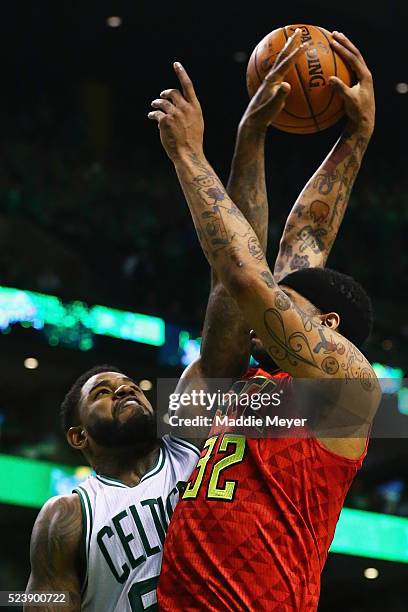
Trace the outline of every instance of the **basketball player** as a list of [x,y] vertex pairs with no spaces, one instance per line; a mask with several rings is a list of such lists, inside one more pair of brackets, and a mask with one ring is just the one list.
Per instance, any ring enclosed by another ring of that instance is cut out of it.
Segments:
[[[258,378],[269,378],[274,387],[293,388],[297,379],[320,380],[322,391],[317,409],[317,421],[327,418],[342,424],[345,405],[367,426],[372,420],[381,397],[378,382],[370,364],[358,349],[369,333],[371,315],[368,297],[353,279],[330,270],[305,268],[316,254],[323,266],[334,226],[343,213],[374,124],[374,100],[371,75],[358,49],[342,34],[334,33],[333,47],[351,64],[359,82],[350,89],[336,79],[331,82],[343,96],[349,121],[347,131],[308,186],[289,217],[286,232],[295,231],[293,244],[282,243],[274,275],[269,269],[255,232],[232,201],[203,154],[203,116],[191,82],[181,64],[174,65],[184,93],[167,89],[152,105],[157,109],[148,115],[159,123],[162,144],[174,164],[207,259],[254,329],[270,356],[270,367],[277,363],[279,373],[256,372]],[[258,609],[282,612],[308,612],[317,610],[321,573],[345,496],[366,453],[367,439],[358,423],[342,437],[315,435],[297,438],[253,439],[214,429],[205,443],[201,457],[173,517],[166,542],[158,601],[162,610],[245,611]],[[289,89],[275,65],[263,86],[264,106],[270,123],[279,114]],[[333,397],[328,396],[326,381],[334,382]],[[303,227],[292,228],[295,215],[302,219]]]
[[[156,586],[160,569],[164,537],[178,497],[181,483],[187,481],[199,458],[197,446],[174,437],[165,436],[160,443],[156,436],[154,410],[141,390],[134,381],[112,366],[97,366],[77,379],[62,405],[62,420],[68,443],[75,449],[81,451],[96,473],[75,489],[72,494],[53,498],[44,505],[35,523],[31,544],[31,572],[27,591],[67,591],[70,595],[69,611],[105,612],[156,609]],[[236,304],[215,278],[208,308],[201,363],[191,369],[190,376],[197,388],[205,377],[241,375],[246,367],[249,348],[248,333],[237,314]],[[264,135],[252,123],[255,117],[245,116],[241,125],[230,184],[231,191],[237,193],[242,190],[243,211],[257,224],[257,206],[260,210],[258,224],[266,239],[265,199],[263,193],[254,194],[257,199],[246,201],[248,190],[253,189],[252,184],[243,185],[243,179],[260,174],[263,158],[255,160],[253,167],[245,164],[256,148],[260,158]],[[298,36],[290,41],[281,58],[284,72],[288,71],[295,59],[289,52],[300,42]],[[244,347],[241,355],[239,350],[227,355],[226,346],[230,337],[238,338]],[[264,124],[262,107],[255,115],[256,122]],[[37,611],[50,609],[45,606],[32,608]]]
[[62,403],[62,419],[68,442],[75,449],[81,451],[96,473],[76,488],[72,494],[52,498],[43,507],[34,526],[31,545],[31,574],[26,591],[67,591],[71,595],[68,610],[114,611],[156,609],[156,590],[165,532],[178,498],[178,486],[188,478],[197,461],[199,452],[192,444],[165,435],[160,443],[156,434],[156,422],[153,408],[137,384],[112,365],[95,367],[78,378]]

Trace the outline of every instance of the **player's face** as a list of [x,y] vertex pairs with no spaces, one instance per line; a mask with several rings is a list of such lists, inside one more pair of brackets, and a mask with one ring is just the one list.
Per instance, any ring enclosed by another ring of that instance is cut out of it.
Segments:
[[114,447],[133,446],[155,439],[156,431],[155,413],[150,403],[142,391],[135,382],[120,373],[114,372],[104,372],[91,377],[84,385],[81,391],[80,412],[81,422],[90,436],[101,446]]
[[[250,333],[251,343],[251,353],[255,360],[259,363],[261,367],[267,371],[272,371],[279,368],[279,367],[269,354],[262,342],[253,329]],[[288,296],[295,305],[304,312],[312,316],[318,313],[317,309],[305,298],[294,290],[283,285],[280,285],[280,289]]]

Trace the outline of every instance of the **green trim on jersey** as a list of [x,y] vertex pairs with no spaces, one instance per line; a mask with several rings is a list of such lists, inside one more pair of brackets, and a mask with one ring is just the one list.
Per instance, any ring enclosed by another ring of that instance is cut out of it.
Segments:
[[96,478],[101,482],[106,485],[115,487],[120,488],[132,488],[122,482],[109,477],[100,475],[96,475]]
[[[72,491],[77,494],[80,500],[81,507],[83,518],[82,548],[82,556],[85,564],[84,573],[81,589],[81,596],[83,596],[87,588],[88,582],[88,564],[92,523],[93,523],[91,506],[88,494],[83,488],[79,486]],[[87,518],[89,513],[89,519]]]
[[84,563],[83,571],[81,591],[81,597],[85,591],[87,586],[88,576],[87,565],[88,567],[87,558],[87,548],[86,544],[87,526],[88,523],[85,505],[82,495],[77,489],[72,490],[77,494],[80,501],[83,520],[82,542],[81,544],[82,552],[81,556],[83,561],[82,566]]
[[87,559],[89,558],[90,544],[91,536],[93,525],[92,509],[91,504],[88,493],[87,492],[84,488],[79,485],[78,488],[85,496],[86,502],[87,503],[90,520],[89,529],[88,543],[87,550]]
[[160,472],[164,465],[165,459],[165,448],[163,444],[161,444],[159,455],[158,459],[154,467],[141,478],[140,483],[155,475]]
[[170,437],[171,441],[172,441],[192,451],[193,451],[199,458],[201,454],[199,449],[193,444],[183,439],[181,439],[171,434],[169,437]]
[[[138,484],[155,475],[160,472],[163,467],[165,459],[164,446],[161,442],[158,458],[154,466],[147,472],[143,476],[140,480]],[[99,481],[106,485],[120,488],[131,489],[139,485],[130,486],[119,480],[103,475],[98,474],[96,477]]]

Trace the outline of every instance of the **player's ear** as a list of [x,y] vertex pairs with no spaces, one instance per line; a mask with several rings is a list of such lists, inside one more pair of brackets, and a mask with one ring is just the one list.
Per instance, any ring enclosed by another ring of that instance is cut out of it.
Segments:
[[320,315],[320,317],[321,323],[330,329],[334,330],[338,328],[340,324],[340,317],[338,313],[334,312],[331,312],[326,314]]
[[70,427],[66,434],[67,440],[71,447],[77,450],[82,450],[87,447],[88,444],[87,433],[83,426]]

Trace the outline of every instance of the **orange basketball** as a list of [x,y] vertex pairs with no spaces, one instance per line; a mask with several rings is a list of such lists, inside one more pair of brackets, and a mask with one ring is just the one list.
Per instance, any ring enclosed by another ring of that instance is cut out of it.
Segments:
[[300,56],[294,66],[288,73],[284,80],[291,84],[291,92],[287,98],[285,107],[272,124],[283,131],[304,134],[317,132],[329,127],[339,120],[343,114],[343,103],[338,93],[334,92],[328,81],[331,76],[337,76],[350,86],[353,79],[351,71],[342,58],[334,51],[329,42],[332,37],[331,33],[323,28],[309,25],[295,24],[274,30],[263,38],[258,44],[251,55],[247,69],[247,86],[250,97],[254,95],[261,83],[272,66],[278,54],[290,36],[295,32],[296,28],[300,28],[302,32],[301,39],[307,46],[305,53]]

